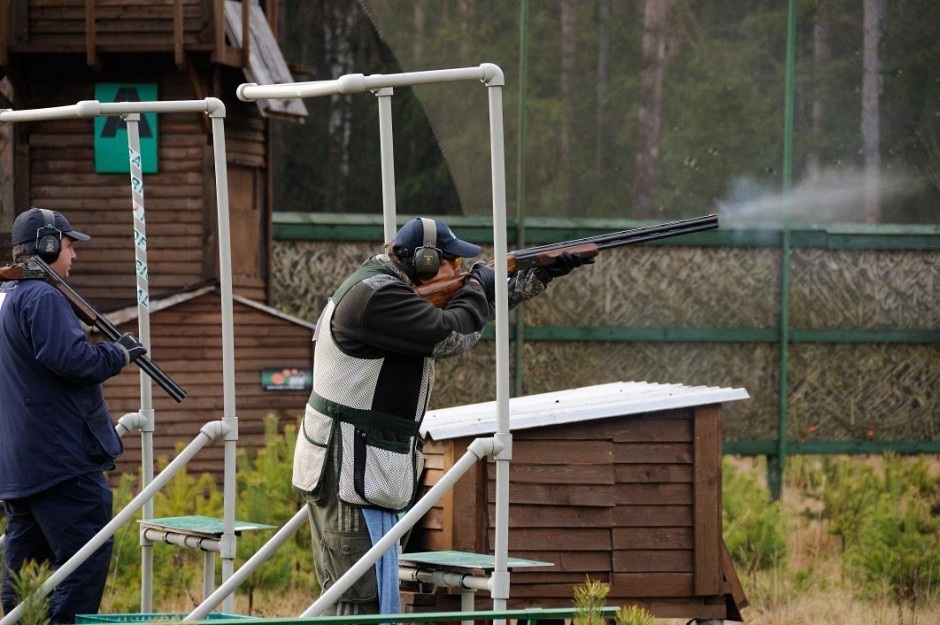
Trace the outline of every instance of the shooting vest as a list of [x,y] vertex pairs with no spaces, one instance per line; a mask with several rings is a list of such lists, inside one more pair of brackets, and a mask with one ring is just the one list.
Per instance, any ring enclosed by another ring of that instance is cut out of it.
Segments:
[[424,358],[418,400],[407,414],[392,414],[374,410],[374,398],[385,358],[359,358],[345,354],[333,339],[331,323],[337,306],[352,287],[365,280],[400,280],[391,270],[368,260],[363,266],[341,285],[325,307],[318,323],[314,361],[313,388],[298,435],[293,462],[292,485],[302,491],[313,494],[319,489],[326,463],[330,461],[330,448],[334,436],[340,436],[339,453],[335,459],[338,476],[338,497],[349,505],[382,508],[395,511],[406,509],[414,499],[423,465],[422,442],[417,435],[434,378],[435,363],[432,357]]

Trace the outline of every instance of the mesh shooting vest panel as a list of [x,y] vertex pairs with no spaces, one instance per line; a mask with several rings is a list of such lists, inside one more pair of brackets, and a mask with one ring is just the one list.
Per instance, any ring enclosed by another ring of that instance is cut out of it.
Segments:
[[338,466],[339,498],[350,505],[377,507],[398,511],[407,508],[413,500],[423,464],[417,432],[426,407],[427,395],[433,382],[435,364],[432,358],[424,358],[420,396],[412,414],[398,416],[373,410],[376,386],[385,363],[383,358],[370,359],[353,357],[343,352],[332,337],[331,323],[337,305],[352,286],[365,280],[379,282],[399,279],[382,266],[367,262],[340,287],[327,305],[321,317],[314,362],[314,384],[298,437],[293,466],[293,485],[304,492],[315,492],[319,486],[324,465],[328,460],[331,438],[338,434],[341,438]]

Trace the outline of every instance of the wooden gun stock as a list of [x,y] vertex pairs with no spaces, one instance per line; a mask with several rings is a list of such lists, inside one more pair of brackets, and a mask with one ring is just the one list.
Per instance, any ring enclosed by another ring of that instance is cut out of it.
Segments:
[[[507,270],[510,275],[517,271],[554,264],[563,253],[577,253],[583,258],[596,257],[601,250],[718,228],[718,217],[714,213],[705,216],[632,229],[514,251],[509,253],[507,259]],[[444,308],[451,298],[463,285],[467,275],[441,272],[432,280],[418,285],[415,290],[422,297],[439,308]]]

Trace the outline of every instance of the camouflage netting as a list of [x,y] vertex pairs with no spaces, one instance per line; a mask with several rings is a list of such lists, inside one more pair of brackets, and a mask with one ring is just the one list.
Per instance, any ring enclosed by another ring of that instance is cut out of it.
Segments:
[[812,249],[796,249],[791,254],[791,327],[800,329],[927,330],[940,328],[940,253],[933,251],[861,250],[855,251]]
[[[770,329],[779,326],[780,251],[772,248],[647,246],[609,250],[594,267],[578,270],[577,279],[557,279],[546,294],[523,306],[526,326],[667,328]],[[789,436],[793,439],[848,440],[936,440],[940,425],[940,344],[869,343],[793,343],[789,348],[788,399]],[[617,381],[638,381],[746,388],[751,399],[727,403],[724,410],[724,434],[728,440],[775,439],[778,403],[779,355],[776,343],[565,342],[528,340],[524,352],[524,385],[526,395]],[[937,283],[939,252],[797,249],[791,252],[790,325],[793,330],[933,330],[940,327]],[[375,243],[275,242],[273,306],[314,322],[326,300],[342,279],[379,246]],[[495,396],[494,358],[491,342],[466,355],[440,364],[432,406],[441,407],[492,400]]]

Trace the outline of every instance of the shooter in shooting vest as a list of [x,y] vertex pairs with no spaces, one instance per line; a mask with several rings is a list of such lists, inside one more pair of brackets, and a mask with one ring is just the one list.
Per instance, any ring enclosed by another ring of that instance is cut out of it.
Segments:
[[[99,385],[147,351],[131,334],[122,335],[117,342],[90,343],[65,296],[39,276],[0,283],[0,493],[7,521],[3,554],[2,607],[7,614],[25,597],[16,597],[13,578],[26,562],[47,563],[55,570],[63,564],[111,520],[112,492],[103,472],[114,468],[114,459],[123,451]],[[73,243],[91,238],[72,229],[67,219],[58,212],[33,208],[18,215],[12,227],[13,262],[23,263],[38,255],[63,277],[67,277],[76,256]],[[111,549],[110,540],[51,593],[49,616],[51,623],[75,623],[75,615],[97,613],[110,563]]]
[[[337,289],[321,314],[315,333],[314,382],[297,440],[293,464],[293,485],[304,493],[310,515],[317,577],[324,591],[336,581],[396,523],[398,512],[408,508],[414,499],[423,464],[418,429],[429,403],[437,360],[462,354],[475,346],[494,311],[495,271],[481,261],[472,266],[463,285],[441,309],[417,294],[414,287],[433,280],[440,273],[454,274],[462,259],[478,256],[481,247],[458,239],[444,222],[419,217],[403,225],[383,254],[370,258]],[[397,550],[393,548],[323,615],[344,615],[400,612]],[[515,273],[508,282],[510,307],[543,292],[552,278],[563,275],[582,262],[578,256],[567,255],[555,265]]]

